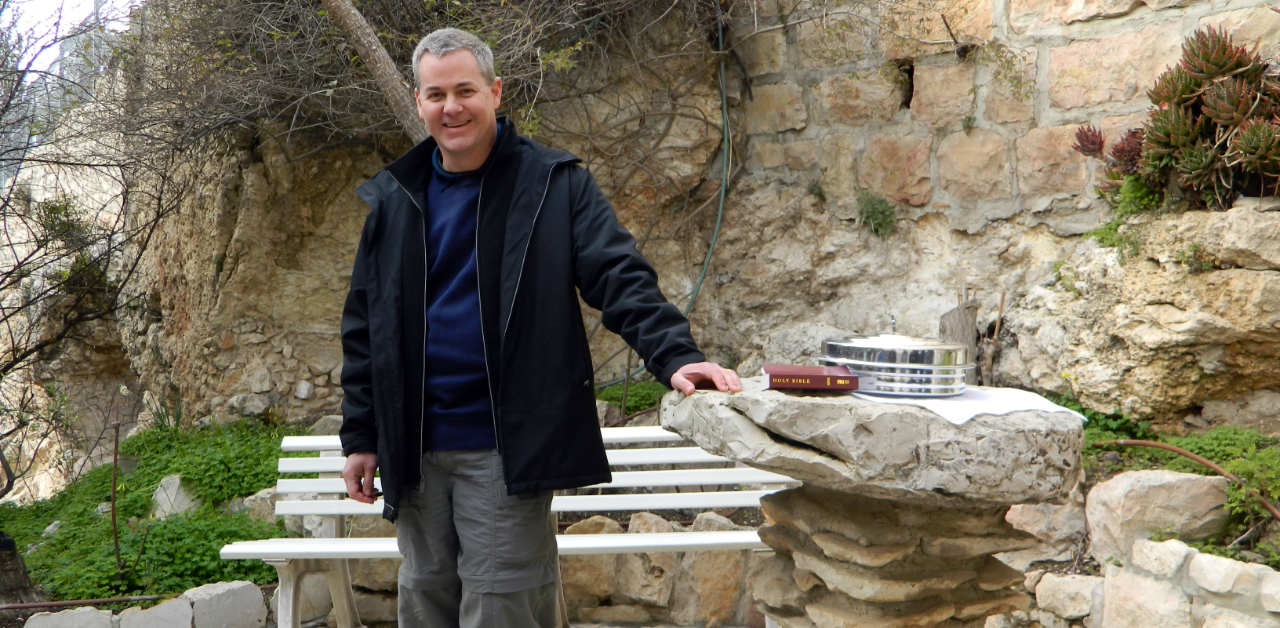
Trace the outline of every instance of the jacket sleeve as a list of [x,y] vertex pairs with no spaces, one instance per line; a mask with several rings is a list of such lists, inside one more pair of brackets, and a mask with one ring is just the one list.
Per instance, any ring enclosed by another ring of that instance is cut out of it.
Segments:
[[356,453],[377,451],[377,427],[372,388],[371,348],[368,315],[368,290],[371,280],[369,272],[374,238],[376,231],[376,211],[370,211],[363,227],[352,271],[350,286],[344,306],[341,321],[341,343],[343,351],[341,382],[344,393],[342,404],[343,422],[339,432],[344,456]]
[[646,367],[659,382],[669,387],[671,376],[684,365],[706,361],[692,337],[688,320],[663,295],[658,285],[656,272],[636,248],[635,238],[619,223],[612,207],[588,171],[582,167],[568,166],[573,207],[572,222],[576,283],[583,299],[588,305],[601,311],[603,325],[623,338],[643,359]]

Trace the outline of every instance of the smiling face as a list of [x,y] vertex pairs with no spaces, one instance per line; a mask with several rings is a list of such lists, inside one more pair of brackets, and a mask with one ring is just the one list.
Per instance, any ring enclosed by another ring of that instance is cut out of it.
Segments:
[[439,145],[444,168],[451,172],[463,172],[479,169],[487,158],[496,138],[496,111],[501,101],[501,79],[495,78],[491,84],[482,76],[476,57],[469,50],[461,49],[436,56],[429,53],[421,55],[418,68],[419,84],[416,94],[417,111],[431,135]]

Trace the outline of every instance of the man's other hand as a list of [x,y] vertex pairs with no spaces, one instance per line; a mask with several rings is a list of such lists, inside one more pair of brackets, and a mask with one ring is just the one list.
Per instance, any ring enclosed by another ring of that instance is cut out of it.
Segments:
[[374,474],[377,467],[377,453],[364,452],[348,455],[341,475],[345,482],[348,494],[352,499],[367,504],[374,504],[375,498]]
[[671,387],[687,395],[692,394],[696,388],[710,388],[710,384],[714,384],[715,388],[722,392],[742,392],[741,382],[736,372],[710,362],[688,364],[682,367],[671,377]]

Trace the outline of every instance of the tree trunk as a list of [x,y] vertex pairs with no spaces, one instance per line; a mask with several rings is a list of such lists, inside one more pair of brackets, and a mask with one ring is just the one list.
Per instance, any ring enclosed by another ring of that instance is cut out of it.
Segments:
[[37,593],[30,579],[22,557],[18,551],[15,541],[5,533],[0,530],[0,604],[28,603],[45,601],[43,597]]
[[398,123],[416,144],[428,136],[427,130],[417,115],[411,88],[405,84],[402,75],[378,38],[376,33],[350,0],[322,0],[326,10],[357,51],[372,74]]

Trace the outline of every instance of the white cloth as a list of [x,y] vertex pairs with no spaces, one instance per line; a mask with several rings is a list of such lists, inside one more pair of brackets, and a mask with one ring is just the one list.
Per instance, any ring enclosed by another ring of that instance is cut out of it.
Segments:
[[864,400],[890,404],[912,405],[928,409],[953,424],[960,425],[979,415],[1000,415],[1020,411],[1066,412],[1085,420],[1083,415],[1053,403],[1036,393],[1017,389],[974,386],[967,386],[963,394],[951,397],[899,397],[854,392],[854,396]]

